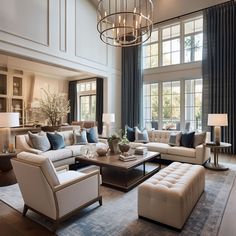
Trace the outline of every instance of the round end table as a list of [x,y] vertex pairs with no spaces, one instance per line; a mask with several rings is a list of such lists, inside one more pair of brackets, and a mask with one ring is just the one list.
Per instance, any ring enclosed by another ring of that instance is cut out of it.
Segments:
[[14,172],[13,171],[10,159],[13,158],[19,153],[15,152],[13,153],[0,153],[0,187],[5,186],[11,185],[17,183]]
[[218,158],[220,150],[227,149],[225,148],[230,148],[231,146],[231,144],[229,143],[221,142],[220,145],[216,145],[208,144],[206,142],[205,146],[211,148],[212,152],[213,150],[214,156],[214,161],[213,163],[209,162],[205,164],[205,167],[212,170],[219,171],[225,171],[229,169],[230,168],[228,168],[223,165],[218,163]]

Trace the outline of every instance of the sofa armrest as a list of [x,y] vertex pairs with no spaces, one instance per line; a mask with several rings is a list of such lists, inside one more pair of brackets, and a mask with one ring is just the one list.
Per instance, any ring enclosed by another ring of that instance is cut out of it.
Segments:
[[28,143],[27,143],[24,135],[20,135],[16,136],[16,148],[22,151],[31,152],[29,153],[39,154],[44,153],[41,150],[35,149],[29,146]]
[[210,148],[206,147],[204,144],[200,144],[202,145],[198,145],[195,149],[196,149],[196,158],[200,160],[202,164],[206,162],[209,159],[210,155]]

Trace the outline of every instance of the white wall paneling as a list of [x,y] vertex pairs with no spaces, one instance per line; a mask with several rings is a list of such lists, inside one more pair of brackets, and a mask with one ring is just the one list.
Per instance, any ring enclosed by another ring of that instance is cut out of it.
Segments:
[[[96,28],[97,24],[97,19],[96,10],[90,1],[76,0],[75,3],[75,17],[76,45],[76,56],[83,58],[86,58],[102,65],[107,65],[107,46],[100,40],[99,35]],[[83,2],[83,4],[80,3]]]
[[64,52],[66,51],[66,45],[67,37],[66,39],[67,33],[66,35],[67,27],[67,0],[60,0],[59,7],[59,18],[60,26],[59,24],[60,32],[60,36],[59,34],[60,40],[60,50]]
[[34,0],[20,0],[22,1],[16,0],[1,0],[0,15],[0,31],[4,32],[8,34],[34,42],[40,44],[45,45],[49,45],[49,18],[48,20],[49,12],[49,0],[40,0],[42,1]]

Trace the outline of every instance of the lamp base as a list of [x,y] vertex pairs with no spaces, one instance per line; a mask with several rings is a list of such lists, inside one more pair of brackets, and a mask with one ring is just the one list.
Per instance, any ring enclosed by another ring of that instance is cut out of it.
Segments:
[[221,127],[219,126],[215,126],[214,129],[214,140],[216,145],[219,146],[220,146],[221,136]]

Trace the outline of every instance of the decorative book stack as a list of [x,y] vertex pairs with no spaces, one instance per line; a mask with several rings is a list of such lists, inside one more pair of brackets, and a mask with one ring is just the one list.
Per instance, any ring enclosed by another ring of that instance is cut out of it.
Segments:
[[132,155],[120,155],[119,158],[121,161],[132,161],[137,159],[136,156]]
[[137,147],[135,150],[135,154],[140,155],[146,155],[148,151],[146,147]]

